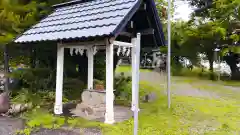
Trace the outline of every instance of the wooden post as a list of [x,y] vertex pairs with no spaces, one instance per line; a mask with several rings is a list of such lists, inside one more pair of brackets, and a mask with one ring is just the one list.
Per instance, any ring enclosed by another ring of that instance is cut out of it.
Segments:
[[135,48],[136,44],[136,38],[132,38],[131,42],[133,45],[131,54],[132,60],[132,64],[131,62],[132,66],[132,103],[131,110],[134,111],[135,109],[134,108],[135,98],[134,93],[136,81],[136,72],[133,71],[136,69],[136,65],[135,67],[136,63],[136,46]]
[[109,41],[107,41],[106,46],[106,105],[105,122],[107,124],[113,124],[115,122],[114,117],[114,110],[113,105],[114,107],[113,103],[114,101],[113,84],[113,54],[114,56],[113,51],[113,44],[109,44]]
[[62,101],[63,85],[63,75],[64,69],[63,71],[64,67],[64,47],[60,44],[58,44],[57,51],[57,65],[56,82],[56,87],[55,102],[54,113],[59,115],[63,113],[62,108]]
[[94,51],[93,53],[93,47],[91,47],[93,46],[89,47],[87,51],[88,61],[88,89],[93,89],[93,80],[94,76],[93,73],[94,67],[93,69],[94,63],[94,53],[93,55]]
[[140,54],[141,38],[141,34],[139,33],[138,32],[135,44],[136,53],[135,54],[136,59],[135,64],[135,69],[132,71],[135,72],[135,76],[134,76],[136,80],[135,84],[132,85],[136,85],[133,87],[135,87],[134,91],[133,95],[134,93],[134,135],[137,135],[138,133],[138,120],[139,104],[139,79],[140,71],[139,73],[140,58]]

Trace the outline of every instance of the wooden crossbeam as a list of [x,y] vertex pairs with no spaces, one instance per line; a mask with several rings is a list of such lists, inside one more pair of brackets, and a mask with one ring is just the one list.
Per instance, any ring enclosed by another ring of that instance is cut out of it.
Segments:
[[146,29],[138,31],[138,33],[141,33],[141,35],[153,35],[155,30],[153,28],[149,28],[147,29]]

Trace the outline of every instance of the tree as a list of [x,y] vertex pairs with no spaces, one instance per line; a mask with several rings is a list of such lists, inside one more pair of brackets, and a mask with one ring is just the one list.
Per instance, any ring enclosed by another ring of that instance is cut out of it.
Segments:
[[41,18],[44,13],[40,9],[46,5],[42,3],[31,2],[27,4],[20,4],[20,1],[8,0],[2,0],[0,3],[0,23],[1,27],[0,32],[0,44],[5,44],[11,42],[12,39],[14,38],[25,29],[36,22],[39,18]]
[[232,79],[240,78],[240,75],[238,72],[240,72],[237,66],[239,62],[239,52],[236,45],[239,44],[239,32],[237,32],[240,27],[240,21],[239,23],[240,15],[240,10],[239,5],[240,7],[240,1],[238,0],[188,0],[191,5],[198,8],[193,15],[193,19],[195,19],[195,20],[200,17],[201,20],[205,19],[207,23],[208,21],[217,22],[218,22],[218,25],[226,30],[226,36],[225,40],[222,40],[218,41],[218,47],[223,48],[222,50],[222,54],[223,58],[230,67],[232,76]]

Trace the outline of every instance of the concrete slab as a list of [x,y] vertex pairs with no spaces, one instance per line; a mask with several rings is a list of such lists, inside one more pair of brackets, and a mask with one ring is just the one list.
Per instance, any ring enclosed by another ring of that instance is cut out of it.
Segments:
[[[132,114],[131,108],[127,107],[119,106],[115,106],[114,109],[114,115],[115,121],[116,123],[126,121],[124,120],[128,120],[133,117],[133,112]],[[72,113],[74,117],[81,117],[85,119],[90,120],[102,122],[104,122],[105,119],[104,116],[98,116],[94,117],[90,116],[86,116],[85,113],[80,110],[78,110],[75,108],[71,110],[71,114]]]

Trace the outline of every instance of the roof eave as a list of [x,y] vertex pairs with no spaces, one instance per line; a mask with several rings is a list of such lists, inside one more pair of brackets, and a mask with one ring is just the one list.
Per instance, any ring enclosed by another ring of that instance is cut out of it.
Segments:
[[158,15],[157,8],[156,10],[156,5],[154,1],[155,0],[149,0],[150,2],[150,6],[152,9],[153,13],[157,26],[157,31],[160,36],[159,38],[161,39],[162,45],[166,45],[166,42],[162,26],[162,24]]
[[118,25],[116,28],[111,34],[115,36],[116,37],[121,33],[126,26],[129,21],[130,21],[133,16],[137,11],[141,5],[142,1],[143,0],[138,0],[136,4],[134,6],[130,11]]

